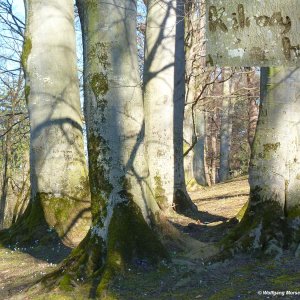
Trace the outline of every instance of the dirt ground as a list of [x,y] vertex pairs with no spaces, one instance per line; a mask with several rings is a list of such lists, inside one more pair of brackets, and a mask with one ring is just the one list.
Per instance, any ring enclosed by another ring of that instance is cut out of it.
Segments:
[[[191,255],[191,252],[172,252],[172,262],[163,262],[155,269],[145,264],[137,266],[116,278],[110,288],[110,293],[107,299],[133,300],[137,299],[181,299],[207,299],[211,300],[236,299],[271,299],[275,298],[288,299],[300,299],[300,260],[285,252],[281,258],[265,260],[254,258],[247,255],[239,255],[233,259],[215,263],[204,263],[200,256]],[[0,299],[86,299],[93,298],[90,284],[81,285],[76,282],[71,283],[75,288],[64,292],[58,288],[54,291],[48,291],[46,287],[35,283],[44,275],[55,269],[60,261],[70,252],[62,246],[55,249],[38,247],[34,246],[29,249],[16,249],[0,248]],[[199,214],[192,218],[176,215],[169,216],[169,220],[182,232],[186,235],[194,238],[209,248],[219,241],[234,226],[234,222],[229,222],[239,211],[248,198],[249,190],[248,182],[246,176],[229,182],[210,187],[200,187],[190,193],[193,200],[198,206]],[[299,295],[290,295],[297,292]]]

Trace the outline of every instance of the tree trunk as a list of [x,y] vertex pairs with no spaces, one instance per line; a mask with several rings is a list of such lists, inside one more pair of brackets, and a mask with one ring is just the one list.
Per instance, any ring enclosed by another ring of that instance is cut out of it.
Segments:
[[[258,115],[258,105],[256,104],[256,100],[250,90],[249,89],[247,94],[248,96],[249,110],[248,137],[248,141],[250,148],[251,148],[254,138]],[[247,87],[249,88],[253,88],[253,84],[252,82],[253,80],[252,75],[254,78],[254,74],[250,74],[248,73],[246,78],[247,82]],[[252,68],[246,68],[247,71],[250,72]],[[256,71],[254,69],[253,73]]]
[[[192,146],[193,142],[193,132],[192,117],[192,113],[191,109],[186,107],[185,110],[184,125],[183,123],[184,129],[183,128],[184,146],[184,152],[186,151]],[[185,181],[187,185],[188,189],[190,184],[192,185],[194,184],[193,169],[193,150],[187,153],[184,157],[184,163]]]
[[88,181],[88,173],[84,153],[82,129],[82,121],[76,63],[76,49],[74,23],[73,1],[50,0],[45,3],[35,0],[27,0],[26,5],[26,30],[22,56],[22,63],[26,77],[25,93],[27,98],[30,120],[30,160],[31,182],[31,202],[24,216],[14,225],[21,230],[26,230],[22,227],[27,227],[28,233],[33,238],[48,236],[39,227],[54,229],[66,245],[74,246],[78,244],[86,234],[90,225],[90,193]]
[[84,74],[85,114],[87,127],[90,175],[92,202],[92,227],[87,237],[66,262],[66,268],[78,278],[98,275],[100,281],[96,293],[101,294],[114,274],[124,270],[128,264],[141,263],[154,263],[166,256],[164,249],[150,227],[153,218],[159,209],[147,186],[148,170],[143,140],[144,136],[144,117],[142,93],[138,68],[136,40],[136,1],[119,0],[97,1],[90,1],[78,0],[77,3],[82,27],[84,52]]
[[209,134],[207,134],[208,132],[208,121],[209,115],[206,111],[205,114],[205,134],[204,151],[204,166],[206,182],[208,186],[210,186],[212,185],[211,181],[210,172],[210,168],[208,162],[208,138]]
[[145,121],[146,131],[146,147],[148,156],[151,186],[155,192],[156,199],[160,206],[169,208],[173,206],[175,210],[182,212],[188,210],[196,211],[196,207],[192,202],[186,191],[184,174],[183,159],[183,126],[185,91],[185,87],[184,74],[185,70],[184,57],[184,23],[183,19],[184,11],[184,6],[183,1],[179,0],[156,1],[152,0],[148,2],[148,12],[146,32],[145,51],[144,82]]
[[300,86],[300,70],[286,67],[261,68],[261,96],[262,102],[255,136],[253,144],[249,171],[250,195],[250,201],[242,221],[226,240],[231,242],[227,247],[236,249],[261,250],[268,255],[277,255],[282,253],[282,248],[289,247],[300,255],[299,238],[300,229],[299,222],[300,213],[299,182],[299,164],[300,160],[299,143],[300,100],[299,96]]
[[219,177],[219,181],[222,182],[229,178],[230,160],[231,141],[232,129],[232,122],[230,113],[231,111],[231,99],[229,98],[230,94],[230,80],[227,80],[228,72],[224,71],[224,80],[226,80],[224,83],[223,94],[224,97],[222,101],[221,127],[220,138],[220,162]]
[[217,132],[218,130],[216,124],[217,114],[215,110],[215,108],[212,114],[211,127],[210,137],[211,136],[211,179],[211,183],[212,185],[216,184],[217,180],[217,168],[216,164],[217,154]]
[[198,1],[191,1],[186,4],[186,71],[187,109],[185,110],[191,109],[193,122],[192,126],[195,145],[193,151],[193,176],[198,184],[203,185],[207,185],[205,170],[204,154],[206,129],[205,122],[205,113],[202,103],[197,98],[202,91],[207,80],[207,74],[211,70],[205,67],[206,63],[205,58],[206,47],[205,32],[205,0]]
[[[3,150],[2,154],[4,159],[3,168],[2,174],[3,172],[3,174],[1,190],[0,207],[0,230],[4,229],[5,227],[5,219],[8,195],[9,183],[10,178],[11,174],[11,166],[10,162],[11,150],[11,132],[7,132],[5,139],[3,142]],[[11,128],[10,119],[7,123],[7,128]]]
[[204,108],[201,108],[196,110],[195,115],[195,119],[196,125],[195,123],[196,130],[197,142],[194,148],[193,167],[193,173],[197,183],[201,185],[207,185],[206,177],[205,172],[205,159],[204,155],[205,149],[205,113],[203,109]]

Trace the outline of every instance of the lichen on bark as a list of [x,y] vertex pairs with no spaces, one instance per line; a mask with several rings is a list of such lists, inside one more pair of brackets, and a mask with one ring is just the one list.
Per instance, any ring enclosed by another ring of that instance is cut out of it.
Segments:
[[282,208],[275,199],[261,199],[259,195],[259,191],[252,193],[249,204],[243,216],[239,222],[220,243],[221,249],[223,255],[232,255],[237,252],[243,251],[248,252],[253,252],[260,255],[261,254],[274,256],[280,254],[286,243],[286,239],[287,228],[284,219],[284,213]]
[[107,75],[106,75],[101,72],[97,73],[95,73],[90,76],[90,80],[89,80],[91,88],[96,97],[104,96],[107,92],[109,88],[108,86],[108,82]]
[[166,210],[170,208],[168,204],[168,200],[165,194],[165,190],[163,187],[161,177],[157,174],[154,178],[155,182],[155,186],[154,195],[156,200],[158,204],[161,209]]
[[90,174],[91,194],[91,208],[93,220],[98,220],[95,222],[99,222],[103,216],[106,217],[107,213],[108,198],[113,189],[113,187],[109,180],[107,172],[107,168],[110,164],[110,158],[109,154],[110,150],[107,142],[101,135],[97,135],[91,132],[88,136],[89,165]]
[[240,222],[224,240],[221,244],[223,252],[247,251],[274,256],[281,255],[285,249],[296,251],[300,244],[299,191],[298,177],[299,163],[299,146],[298,139],[299,107],[296,103],[298,98],[300,71],[296,69],[285,67],[272,67],[268,68],[261,68],[261,106],[254,140],[251,151],[251,159],[249,169],[250,197],[248,207]]

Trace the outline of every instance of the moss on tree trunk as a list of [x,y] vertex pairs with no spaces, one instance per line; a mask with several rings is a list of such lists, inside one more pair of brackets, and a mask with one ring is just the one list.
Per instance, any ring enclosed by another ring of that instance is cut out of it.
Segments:
[[250,197],[248,206],[239,223],[222,243],[223,254],[238,251],[252,251],[273,256],[280,255],[285,248],[295,251],[299,248],[300,236],[299,232],[300,224],[300,199],[299,194],[300,186],[298,177],[300,152],[299,147],[299,91],[300,87],[299,83],[300,73],[299,69],[283,67],[261,68],[261,104],[257,127],[251,151],[251,159],[249,169]]
[[[57,272],[47,276],[44,280],[44,284],[57,285],[64,289],[72,288],[73,283],[83,279],[91,283],[94,288],[92,293],[100,297],[108,288],[110,281],[118,274],[126,271],[129,266],[133,267],[142,264],[155,264],[168,256],[160,241],[151,228],[151,217],[158,209],[147,184],[148,173],[143,141],[144,121],[142,92],[139,86],[139,79],[136,45],[136,8],[135,1],[116,0],[100,1],[89,1],[77,0],[83,32],[84,62],[85,116],[86,115],[89,158],[90,179],[92,199],[92,226],[87,236],[65,261]],[[105,74],[104,78],[94,74]],[[118,24],[122,19],[122,27]]]
[[[30,168],[31,202],[25,214],[8,232],[12,234],[11,241],[22,239],[24,242],[42,234],[46,235],[52,230],[56,231],[56,235],[68,246],[75,246],[83,239],[90,226],[90,190],[84,150],[80,101],[80,94],[76,66],[76,41],[73,23],[74,19],[74,9],[72,1],[49,0],[46,4],[38,1],[26,0],[25,4],[26,10],[26,27],[21,61],[26,78],[25,93],[30,119]],[[59,66],[53,62],[59,62]]]
[[139,207],[135,204],[130,195],[124,202],[118,204],[114,207],[112,216],[109,223],[106,242],[91,229],[84,240],[80,244],[63,263],[61,267],[55,272],[45,277],[42,282],[47,286],[58,286],[63,290],[71,290],[76,282],[84,280],[92,283],[92,293],[96,296],[100,297],[108,292],[109,285],[116,275],[124,274],[130,268],[137,268],[141,266],[153,266],[168,258],[168,254],[155,233],[146,222]]
[[249,203],[244,206],[239,214],[240,218],[239,222],[221,242],[220,245],[221,250],[220,257],[224,257],[231,256],[238,252],[249,252],[259,255],[265,255],[273,257],[281,255],[286,248],[294,252],[298,249],[300,241],[300,214],[299,207],[286,211],[279,203],[275,193],[270,199],[263,198],[260,194],[260,187],[251,191]]

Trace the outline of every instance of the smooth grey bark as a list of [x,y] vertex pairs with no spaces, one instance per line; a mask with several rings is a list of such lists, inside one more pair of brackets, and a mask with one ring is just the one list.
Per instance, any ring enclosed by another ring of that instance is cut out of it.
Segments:
[[300,130],[299,126],[300,116],[299,96],[300,86],[300,69],[284,67],[261,68],[261,104],[256,132],[252,148],[252,152],[249,170],[250,196],[248,207],[238,227],[229,237],[235,243],[228,246],[232,248],[261,251],[269,255],[281,255],[284,248],[289,247],[296,255],[300,255],[299,237],[300,229],[299,222],[300,216],[299,177],[299,165],[300,161],[299,144]]
[[231,109],[232,105],[230,97],[230,80],[227,80],[226,79],[228,75],[228,70],[224,70],[224,80],[226,80],[224,83],[223,94],[222,106],[220,138],[220,162],[219,177],[219,181],[222,182],[229,178],[230,162],[231,138],[232,132],[232,128]]
[[136,23],[136,1],[111,0],[106,2],[98,1],[99,2],[89,1],[85,4],[78,0],[81,11],[83,31],[84,53],[85,112],[87,128],[92,188],[93,198],[100,196],[105,203],[103,209],[107,210],[107,216],[103,222],[108,223],[115,205],[123,202],[121,194],[124,190],[131,193],[134,201],[140,208],[145,218],[149,219],[149,213],[158,207],[150,201],[151,197],[148,197],[147,182],[148,171],[143,139],[144,135],[144,117],[142,93],[138,68],[135,27]]
[[184,114],[183,132],[184,144],[184,165],[185,179],[188,189],[189,185],[194,183],[193,170],[193,150],[186,153],[190,148],[193,144],[193,130],[194,132],[193,123],[193,113],[191,105],[187,105],[194,102],[196,94],[195,79],[195,65],[196,61],[195,56],[195,46],[196,30],[194,30],[193,24],[199,20],[197,18],[195,21],[194,15],[195,9],[195,5],[194,0],[185,4],[185,42],[185,56],[186,60],[185,69],[185,83],[186,87],[185,100],[186,104]]
[[252,191],[259,188],[259,194],[261,199],[276,201],[286,214],[300,205],[299,191],[300,183],[298,176],[300,159],[299,146],[299,136],[300,132],[299,121],[300,117],[299,98],[300,83],[299,85],[300,71],[298,68],[271,67],[273,68],[262,68],[262,89],[263,100],[252,151],[252,156],[249,171],[249,180]]
[[[186,45],[185,49],[186,61],[186,118],[192,118],[191,130],[193,136],[190,140],[192,144],[196,143],[192,153],[192,161],[193,177],[198,184],[205,185],[207,184],[205,162],[205,119],[205,113],[201,101],[197,100],[197,98],[202,91],[207,80],[209,69],[205,67],[206,63],[205,54],[206,50],[205,29],[206,22],[205,13],[205,0],[199,1],[191,1],[185,4],[186,8]],[[192,113],[188,114],[189,110]]]
[[[183,128],[184,148],[184,152],[188,150],[192,145],[193,141],[193,132],[192,115],[192,111],[186,107],[185,109],[184,118]],[[184,164],[185,180],[188,188],[190,183],[193,183],[194,179],[193,174],[193,150],[192,150],[184,156]]]
[[[298,237],[300,230],[299,221],[300,215],[299,210],[300,204],[299,189],[300,191],[299,171],[300,155],[299,148],[300,126],[299,128],[300,114],[299,98],[300,84],[300,68],[277,67],[271,68],[262,68],[261,81],[261,98],[263,99],[259,115],[258,123],[252,149],[252,155],[249,170],[249,179],[251,196],[248,211],[249,213],[262,210],[263,214],[260,222],[256,224],[256,239],[258,242],[253,247],[262,247],[264,242],[264,236],[268,234],[268,230],[271,230],[272,239],[267,240],[268,246],[265,251],[271,254],[282,254],[281,248],[288,244],[295,250],[299,243]],[[269,218],[268,223],[263,221],[265,218]]]
[[26,78],[26,85],[25,89],[30,119],[30,152],[32,207],[41,206],[45,219],[50,228],[54,228],[67,245],[77,245],[86,234],[90,225],[90,193],[88,181],[88,174],[84,152],[82,128],[82,119],[79,94],[79,84],[77,75],[73,1],[50,0],[46,2],[35,0],[26,0],[26,30],[22,58],[22,62]]
[[146,138],[146,146],[148,157],[151,187],[156,191],[156,198],[159,203],[164,202],[166,206],[173,207],[177,210],[196,209],[189,197],[186,190],[185,183],[183,161],[183,126],[185,91],[185,87],[184,74],[185,70],[184,55],[184,2],[180,0],[165,0],[157,1],[153,0],[148,2],[148,9],[145,46],[144,85],[145,118]]
[[193,173],[197,183],[201,185],[205,185],[207,184],[206,180],[205,169],[205,158],[204,154],[205,150],[205,111],[203,111],[204,110],[200,108],[195,113],[196,130],[196,134],[197,142],[194,148],[193,167]]

